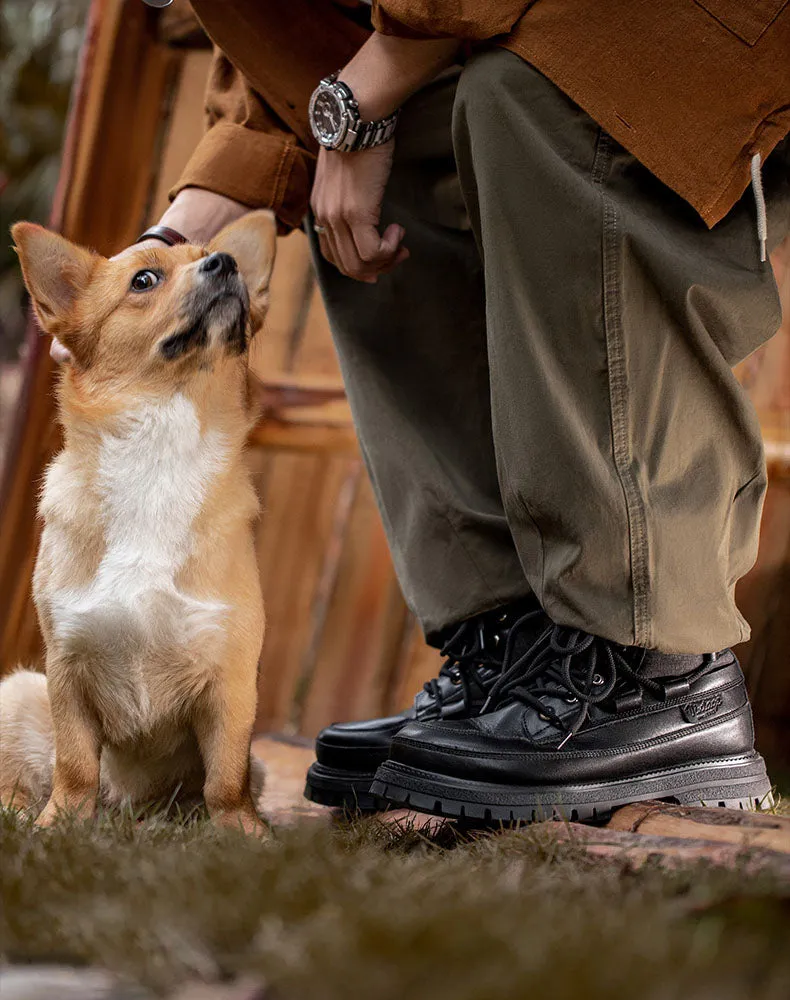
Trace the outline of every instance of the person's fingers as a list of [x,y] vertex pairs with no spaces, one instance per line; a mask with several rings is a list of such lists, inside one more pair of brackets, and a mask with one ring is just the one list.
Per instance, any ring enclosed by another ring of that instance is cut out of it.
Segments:
[[325,223],[322,226],[322,232],[318,233],[319,244],[322,254],[328,262],[339,269],[341,269],[341,265],[334,236],[330,226]]
[[330,263],[338,267],[329,225],[325,219],[323,212],[318,213],[321,202],[320,163],[319,165],[319,175],[316,179],[310,204],[312,217],[309,221],[317,235],[319,246],[322,256]]
[[350,228],[356,251],[361,262],[363,272],[367,274],[374,274],[379,273],[392,262],[397,251],[399,242],[402,238],[403,232],[402,228],[395,225],[388,227],[384,238],[380,234],[377,227],[369,222],[352,222]]
[[405,229],[400,225],[393,223],[388,226],[381,238],[381,246],[380,253],[381,257],[389,262],[394,261],[405,237]]
[[335,220],[332,230],[342,265],[341,269],[347,276],[360,281],[371,283],[375,281],[375,268],[368,267],[360,257],[351,229],[345,219],[339,218]]
[[328,239],[326,234],[322,233],[317,236],[320,251],[323,257],[330,263],[334,263],[331,252]]
[[356,212],[353,207],[345,209],[324,205],[323,184],[318,184],[314,190],[311,205],[315,225],[320,230],[317,234],[320,250],[325,259],[336,267],[346,276],[368,283],[375,283],[379,274],[386,273],[409,256],[402,244],[405,232],[402,226],[393,223],[381,234],[369,215]]
[[52,359],[58,364],[70,362],[72,360],[72,356],[70,352],[58,339],[53,337],[49,352]]

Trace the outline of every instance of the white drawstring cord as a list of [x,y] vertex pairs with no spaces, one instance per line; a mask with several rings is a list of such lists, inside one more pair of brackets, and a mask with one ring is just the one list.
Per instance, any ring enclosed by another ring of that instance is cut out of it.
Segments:
[[757,220],[757,232],[760,248],[760,261],[764,263],[767,259],[767,218],[766,205],[763,187],[761,169],[761,153],[755,153],[751,160],[751,178],[756,206]]

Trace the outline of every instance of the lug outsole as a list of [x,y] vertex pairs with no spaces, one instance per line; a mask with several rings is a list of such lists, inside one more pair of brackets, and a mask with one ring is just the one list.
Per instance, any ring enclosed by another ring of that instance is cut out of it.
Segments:
[[587,823],[606,822],[614,809],[632,802],[657,799],[688,805],[723,807],[756,810],[772,808],[773,802],[770,784],[762,758],[756,755],[705,762],[693,767],[656,772],[623,781],[551,788],[501,786],[449,778],[389,761],[380,767],[369,792],[386,804],[450,818],[483,824],[527,823],[550,819]]
[[375,812],[381,810],[380,800],[370,794],[370,786],[375,773],[355,773],[329,768],[316,762],[308,770],[303,796],[310,801],[328,807],[353,812]]

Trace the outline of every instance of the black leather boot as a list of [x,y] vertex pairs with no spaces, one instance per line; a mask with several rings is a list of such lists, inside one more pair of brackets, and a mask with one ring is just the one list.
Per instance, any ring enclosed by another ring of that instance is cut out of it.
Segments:
[[478,714],[502,671],[502,663],[509,633],[514,623],[519,622],[519,633],[535,639],[550,628],[550,623],[535,599],[531,598],[476,616],[442,633],[436,642],[446,660],[437,677],[426,682],[409,709],[394,716],[344,724],[336,723],[324,729],[316,739],[316,762],[308,769],[305,792],[306,798],[324,805],[375,811],[381,804],[368,792],[377,767],[387,759],[392,739],[408,722],[468,718]]
[[753,725],[743,675],[732,650],[698,656],[679,656],[620,646],[585,633],[555,626],[537,643],[511,632],[504,671],[493,689],[483,714],[463,721],[409,722],[393,740],[389,758],[379,769],[370,791],[395,804],[441,815],[491,821],[523,821],[560,816],[574,821],[605,818],[614,807],[638,800],[665,799],[681,803],[764,808],[771,803],[771,789],[762,758],[755,752]]

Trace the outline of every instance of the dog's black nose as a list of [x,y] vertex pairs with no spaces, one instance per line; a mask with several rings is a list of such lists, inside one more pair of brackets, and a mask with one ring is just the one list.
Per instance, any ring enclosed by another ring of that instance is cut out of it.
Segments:
[[237,265],[235,260],[230,254],[223,252],[214,252],[205,258],[201,263],[199,269],[202,273],[211,274],[215,276],[226,276],[237,272]]

